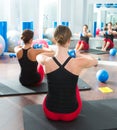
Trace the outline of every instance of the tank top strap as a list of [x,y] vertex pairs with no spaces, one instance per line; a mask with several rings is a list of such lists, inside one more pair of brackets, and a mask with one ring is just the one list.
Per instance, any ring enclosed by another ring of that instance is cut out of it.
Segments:
[[27,51],[32,48],[30,47],[27,49],[22,48],[23,51]]
[[30,48],[31,50],[31,47],[27,49],[22,48],[23,52],[23,56],[26,57],[27,57],[27,53]]
[[69,61],[72,57],[68,57],[62,65],[60,63],[55,57],[52,57],[56,64],[61,67],[61,66],[64,67]]
[[62,66],[64,67],[69,61],[72,57],[69,56],[63,64]]
[[52,57],[55,62],[58,66],[62,66],[61,65],[58,60],[54,57]]

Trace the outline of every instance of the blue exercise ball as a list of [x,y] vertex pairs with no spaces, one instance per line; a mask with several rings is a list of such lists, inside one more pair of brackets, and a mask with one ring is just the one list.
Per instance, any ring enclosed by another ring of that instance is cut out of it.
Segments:
[[109,74],[106,70],[102,69],[100,70],[96,73],[96,77],[98,81],[102,82],[106,82],[108,80],[109,76]]
[[112,50],[111,48],[109,52],[111,56],[115,56],[117,51],[115,48],[112,48]]
[[73,57],[74,59],[76,57],[76,53],[74,49],[73,50],[69,50],[68,52],[69,56]]
[[38,44],[33,44],[33,48],[36,49],[40,49],[38,48],[42,49],[42,44],[40,44],[36,43]]

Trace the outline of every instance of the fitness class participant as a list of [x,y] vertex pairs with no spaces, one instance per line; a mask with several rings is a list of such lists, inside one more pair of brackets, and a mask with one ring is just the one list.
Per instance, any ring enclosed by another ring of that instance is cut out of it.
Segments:
[[44,75],[43,67],[40,65],[38,65],[38,62],[36,60],[36,56],[41,53],[45,53],[50,56],[54,54],[54,52],[50,49],[42,47],[43,48],[35,49],[33,48],[32,45],[33,38],[34,32],[30,30],[24,30],[22,34],[21,39],[23,40],[24,44],[25,45],[21,46],[20,45],[15,47],[14,50],[17,56],[19,64],[20,64],[21,70],[19,78],[20,83],[25,86],[33,86],[33,85],[35,86],[40,84],[43,79]]
[[78,52],[76,52],[77,57],[75,58],[70,57],[68,53],[68,49],[70,44],[70,39],[72,35],[72,34],[69,28],[65,26],[59,25],[56,29],[54,34],[54,38],[56,42],[57,49],[55,54],[54,57],[49,57],[42,54],[39,54],[37,57],[37,61],[43,65],[46,75],[47,75],[48,91],[47,95],[43,103],[43,109],[45,114],[49,119],[54,120],[71,121],[75,119],[79,114],[81,110],[82,106],[82,102],[80,96],[80,95],[77,84],[79,76],[82,70],[85,68],[91,67],[97,64],[97,60],[90,56],[79,54],[79,50]]
[[105,51],[110,49],[114,47],[114,44],[113,40],[115,35],[117,35],[117,32],[112,30],[112,24],[110,21],[107,26],[107,31],[102,32],[102,33],[104,36],[104,44],[102,46],[102,50]]
[[89,37],[92,37],[92,34],[88,32],[88,26],[86,25],[83,26],[83,31],[80,35],[80,39],[76,45],[75,49],[78,51],[83,50],[88,50],[89,48]]

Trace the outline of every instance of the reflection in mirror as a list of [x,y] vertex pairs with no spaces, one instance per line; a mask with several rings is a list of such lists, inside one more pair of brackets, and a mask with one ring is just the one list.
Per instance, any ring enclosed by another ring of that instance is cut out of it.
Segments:
[[96,4],[90,4],[89,7],[89,14],[91,14],[87,16],[90,16],[88,21],[89,27],[90,27],[92,32],[95,33],[93,32],[94,30],[94,25],[93,27],[91,26],[93,22],[93,25],[95,21],[96,23],[96,29],[103,30],[104,30],[105,25],[110,22],[112,22],[113,26],[114,29],[117,22],[117,10],[116,12],[117,8],[117,4],[115,3],[116,4],[111,3],[107,4],[107,3],[105,4],[100,3]]

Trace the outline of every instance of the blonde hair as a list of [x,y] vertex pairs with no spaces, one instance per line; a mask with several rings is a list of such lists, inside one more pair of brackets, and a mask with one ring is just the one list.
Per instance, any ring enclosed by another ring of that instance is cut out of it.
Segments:
[[67,44],[65,43],[70,39],[72,35],[71,31],[67,26],[59,25],[56,29],[54,33],[54,37],[55,41],[61,45]]

